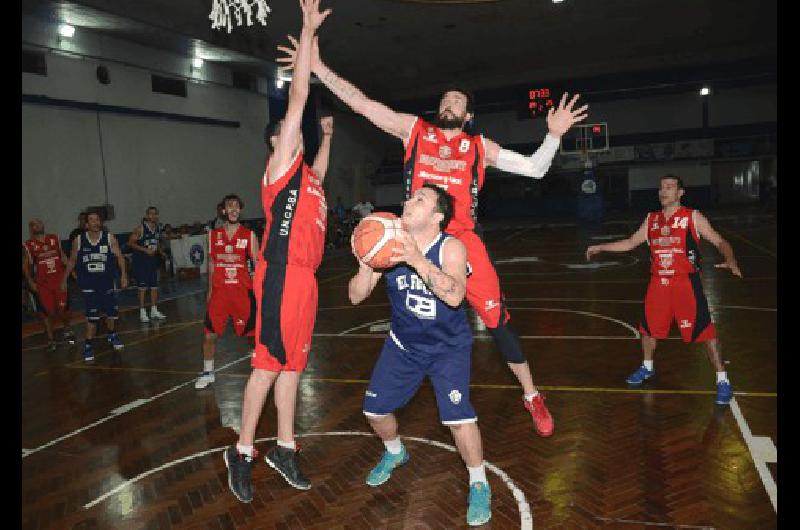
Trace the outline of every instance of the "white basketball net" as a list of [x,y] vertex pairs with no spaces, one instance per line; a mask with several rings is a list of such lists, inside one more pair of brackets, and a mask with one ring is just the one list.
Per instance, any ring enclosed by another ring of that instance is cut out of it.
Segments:
[[266,26],[266,19],[271,11],[271,9],[265,0],[212,0],[212,10],[208,17],[212,22],[211,29],[218,29],[227,28],[227,32],[231,33],[233,25],[242,26],[244,21],[246,21],[247,26],[253,26],[253,17],[262,25]]

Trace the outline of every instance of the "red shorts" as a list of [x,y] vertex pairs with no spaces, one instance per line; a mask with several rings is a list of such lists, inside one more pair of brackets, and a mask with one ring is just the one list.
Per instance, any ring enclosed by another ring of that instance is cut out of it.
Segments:
[[221,336],[224,332],[229,316],[232,321],[235,333],[240,336],[244,335],[253,336],[255,331],[256,301],[252,290],[241,288],[217,288],[212,290],[212,295],[208,303],[205,319],[205,335],[212,333]]
[[484,244],[480,237],[472,231],[463,231],[453,235],[465,245],[467,253],[468,273],[466,287],[466,297],[470,305],[483,321],[488,328],[497,328],[501,321],[506,324],[510,317],[505,305],[501,291],[498,276]]
[[645,299],[643,317],[639,329],[642,334],[658,339],[667,339],[673,319],[677,322],[683,342],[702,342],[716,338],[715,326],[712,321],[699,273],[666,277],[652,276]]
[[318,303],[317,281],[313,269],[292,265],[273,265],[258,261],[254,278],[254,291],[257,303],[255,338],[256,346],[251,363],[251,367],[271,371],[303,371],[306,366],[311,344]]
[[59,284],[41,283],[36,283],[38,293],[34,293],[37,312],[46,315],[60,314],[67,310],[67,292],[61,290]]

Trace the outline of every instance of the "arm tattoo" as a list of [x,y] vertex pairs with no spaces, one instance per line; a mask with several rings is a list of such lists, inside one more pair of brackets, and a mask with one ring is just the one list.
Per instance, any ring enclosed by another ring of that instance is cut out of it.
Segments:
[[456,289],[456,282],[453,278],[429,261],[428,262],[429,267],[424,280],[425,282],[437,296],[446,297],[455,293]]
[[352,107],[354,102],[352,100],[365,97],[361,91],[353,85],[335,74],[334,72],[329,69],[321,76],[321,79],[326,86],[338,97],[347,104]]

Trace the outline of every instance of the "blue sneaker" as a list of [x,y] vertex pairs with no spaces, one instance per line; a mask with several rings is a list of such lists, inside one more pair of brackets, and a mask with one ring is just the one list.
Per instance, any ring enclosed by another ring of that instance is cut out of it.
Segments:
[[409,460],[409,456],[404,446],[401,446],[401,452],[395,455],[385,450],[380,461],[370,472],[366,480],[366,484],[373,487],[379,486],[387,481],[390,477],[393,469],[405,463]]
[[729,405],[731,398],[732,400],[733,394],[732,385],[727,381],[722,381],[717,383],[716,403],[720,405]]
[[627,378],[626,382],[631,385],[637,385],[642,384],[646,380],[654,376],[655,372],[654,370],[648,370],[643,364],[632,374]]
[[488,522],[491,518],[491,490],[487,482],[474,482],[470,487],[468,502],[467,523],[471,526],[479,526]]
[[94,360],[94,355],[92,347],[90,343],[86,342],[84,347],[83,354],[84,361],[89,362]]
[[117,335],[116,333],[110,333],[107,338],[108,343],[116,350],[120,350],[124,348],[124,345]]

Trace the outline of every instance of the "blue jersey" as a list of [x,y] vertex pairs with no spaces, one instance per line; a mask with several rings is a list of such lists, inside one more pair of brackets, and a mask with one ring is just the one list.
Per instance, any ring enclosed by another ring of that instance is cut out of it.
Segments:
[[[146,222],[142,221],[142,234],[137,241],[137,244],[143,247],[153,250],[157,250],[159,242],[162,237],[162,228],[160,224],[155,225],[155,230],[150,230]],[[137,254],[145,255],[145,254],[137,251]]]
[[[390,337],[404,349],[427,354],[438,354],[445,353],[456,347],[470,346],[472,342],[472,335],[463,307],[452,308],[440,300],[425,284],[414,269],[404,265],[399,265],[385,273],[388,296],[392,307],[392,315]],[[423,253],[436,267],[441,267],[443,243],[452,237],[441,232]]]
[[88,232],[83,232],[80,237],[76,269],[79,287],[85,291],[106,292],[114,288],[116,273],[116,258],[111,250],[108,231],[101,231],[99,239],[95,245],[88,239]]

